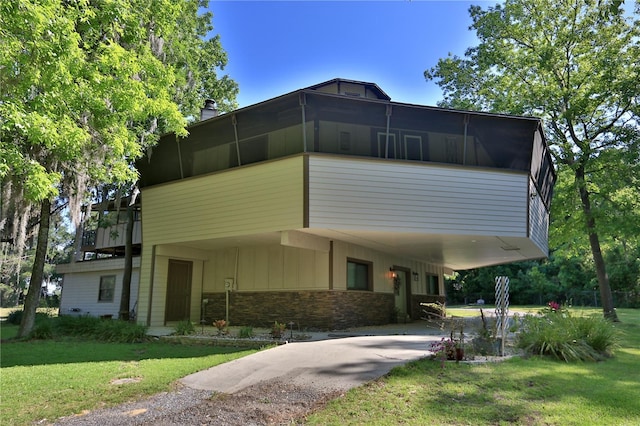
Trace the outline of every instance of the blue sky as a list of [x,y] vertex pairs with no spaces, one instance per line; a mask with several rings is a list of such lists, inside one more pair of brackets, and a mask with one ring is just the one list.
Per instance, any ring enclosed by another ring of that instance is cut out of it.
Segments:
[[213,14],[214,33],[220,34],[222,46],[228,53],[228,65],[224,71],[239,84],[240,92],[237,98],[240,108],[337,77],[375,83],[395,101],[432,106],[441,98],[441,92],[433,82],[427,83],[422,73],[450,53],[462,55],[467,47],[477,44],[474,32],[468,30],[471,20],[468,13],[469,4],[478,4],[484,8],[497,2],[475,1],[430,1],[426,0],[352,1],[232,1],[210,0],[209,9]]

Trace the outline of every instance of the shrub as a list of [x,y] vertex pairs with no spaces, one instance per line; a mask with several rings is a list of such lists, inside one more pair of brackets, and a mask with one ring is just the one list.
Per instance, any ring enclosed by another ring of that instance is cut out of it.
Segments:
[[253,329],[251,326],[244,326],[246,327],[242,327],[239,331],[238,337],[243,338],[251,338],[254,336]]
[[146,339],[146,332],[147,328],[144,326],[126,321],[116,320],[99,320],[95,329],[93,337],[97,338],[98,340],[123,343],[134,343],[142,341]]
[[53,324],[54,320],[49,318],[41,319],[36,322],[32,330],[29,334],[30,339],[49,339],[53,337],[54,333],[54,328]]
[[[23,314],[23,310],[14,310],[7,316],[6,323],[14,325],[20,325],[22,318]],[[37,321],[41,319],[47,319],[50,317],[47,313],[41,312],[36,312],[35,320]]]
[[192,322],[188,320],[182,320],[184,321],[180,321],[175,325],[174,330],[174,334],[177,335],[187,335],[195,333],[195,328]]
[[548,355],[564,361],[597,361],[611,355],[618,343],[618,333],[614,325],[602,317],[596,316],[585,316],[575,317],[565,310],[544,311],[541,316],[528,315],[524,316],[521,322],[521,329],[517,339],[517,345],[528,353],[538,355]]

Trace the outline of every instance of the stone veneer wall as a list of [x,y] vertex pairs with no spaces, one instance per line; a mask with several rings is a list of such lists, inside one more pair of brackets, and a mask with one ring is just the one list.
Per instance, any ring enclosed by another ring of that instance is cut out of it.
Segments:
[[[244,325],[258,327],[269,327],[276,321],[283,323],[295,322],[294,328],[302,330],[328,330],[362,326],[388,324],[391,320],[394,310],[394,294],[378,293],[362,291],[334,291],[285,291],[263,292],[231,292],[229,296],[229,320],[232,325]],[[205,309],[205,319],[209,322],[225,318],[225,293],[204,293],[203,298],[208,300]]]
[[411,319],[415,320],[420,319],[424,316],[422,311],[423,307],[419,305],[422,303],[430,303],[439,302],[444,304],[446,300],[445,296],[437,295],[411,295]]

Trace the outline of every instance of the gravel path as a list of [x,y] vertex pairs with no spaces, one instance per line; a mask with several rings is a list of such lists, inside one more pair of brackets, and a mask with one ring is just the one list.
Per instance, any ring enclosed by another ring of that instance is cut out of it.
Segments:
[[340,395],[341,391],[326,390],[320,391],[315,388],[300,387],[274,380],[265,382],[252,386],[232,395],[181,387],[174,391],[157,394],[147,399],[110,408],[101,409],[80,415],[61,418],[53,425],[78,426],[86,426],[181,425],[259,425],[296,424],[303,420],[305,416],[332,399]]

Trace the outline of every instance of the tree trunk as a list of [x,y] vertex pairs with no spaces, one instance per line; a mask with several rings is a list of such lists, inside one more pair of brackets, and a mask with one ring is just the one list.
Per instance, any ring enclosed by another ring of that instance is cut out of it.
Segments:
[[26,337],[33,329],[35,322],[36,310],[38,306],[44,274],[44,266],[46,257],[48,242],[50,215],[50,200],[46,199],[42,201],[36,251],[32,269],[29,288],[25,300],[23,313],[17,337]]
[[127,208],[127,224],[126,228],[125,257],[125,263],[123,276],[121,297],[119,313],[119,319],[124,320],[129,320],[130,308],[130,300],[131,284],[133,248],[132,250],[133,240],[134,214],[134,207],[132,201]]
[[608,276],[606,272],[606,268],[600,245],[599,238],[596,227],[596,223],[591,209],[589,193],[586,186],[585,175],[583,166],[579,166],[575,173],[577,183],[583,210],[585,217],[587,231],[595,267],[598,280],[604,317],[613,321],[619,321],[614,305]]

